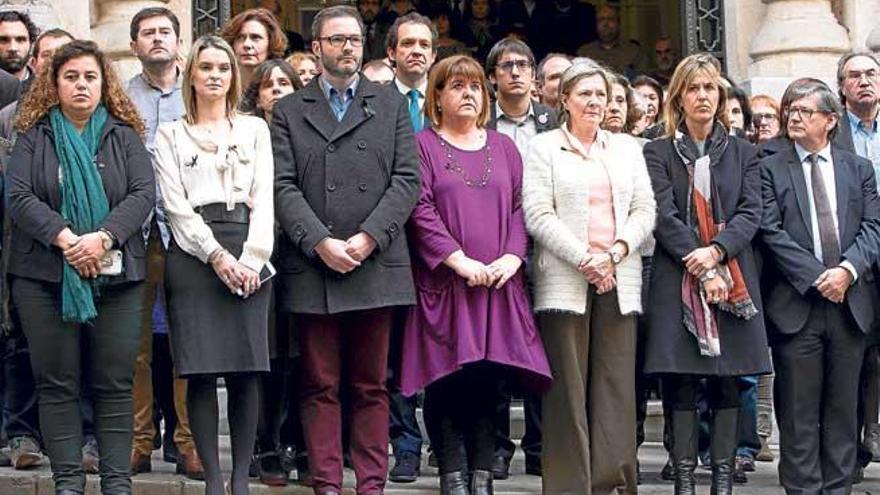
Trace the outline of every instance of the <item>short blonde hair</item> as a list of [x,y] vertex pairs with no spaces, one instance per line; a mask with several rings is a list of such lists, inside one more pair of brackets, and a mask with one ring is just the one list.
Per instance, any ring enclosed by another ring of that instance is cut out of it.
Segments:
[[608,71],[600,65],[589,59],[584,60],[576,60],[575,63],[566,69],[561,76],[559,86],[559,99],[557,105],[557,109],[558,121],[560,126],[568,122],[570,118],[570,115],[564,104],[564,97],[570,94],[575,85],[582,80],[588,78],[595,76],[600,76],[604,82],[606,90],[606,104],[610,101],[613,87],[612,79]]
[[435,128],[439,128],[442,123],[442,114],[439,107],[440,92],[444,90],[448,81],[456,77],[461,77],[467,80],[476,80],[480,82],[482,97],[482,106],[479,110],[477,118],[477,126],[481,128],[486,126],[490,117],[490,105],[488,88],[485,74],[481,65],[474,58],[464,55],[457,55],[446,58],[435,64],[430,73],[424,110],[426,116]]
[[184,69],[182,91],[186,114],[184,119],[190,124],[194,124],[198,118],[198,112],[195,92],[192,85],[192,76],[200,53],[206,49],[212,48],[224,51],[229,57],[232,76],[230,87],[226,97],[226,109],[227,117],[231,117],[240,103],[242,93],[240,72],[237,60],[230,45],[220,37],[215,35],[206,35],[197,39],[191,50]]
[[727,114],[726,105],[728,97],[728,84],[721,75],[720,68],[720,62],[713,56],[707,53],[696,53],[685,58],[677,66],[671,78],[668,88],[668,95],[663,109],[664,125],[664,133],[668,136],[673,136],[685,117],[682,105],[682,98],[691,82],[698,76],[706,76],[717,85],[719,93],[719,99],[716,110],[715,119],[721,121],[729,129],[729,120]]

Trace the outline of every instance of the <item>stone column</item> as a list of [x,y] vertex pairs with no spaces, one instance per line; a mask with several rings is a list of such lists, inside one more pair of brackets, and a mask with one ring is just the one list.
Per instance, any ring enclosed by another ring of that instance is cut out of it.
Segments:
[[763,93],[779,98],[790,80],[801,77],[817,77],[836,87],[835,78],[836,63],[840,56],[850,48],[850,40],[846,30],[838,21],[832,12],[830,0],[762,0],[767,5],[763,22],[752,43],[749,54],[752,60],[749,70],[749,86],[752,94]]

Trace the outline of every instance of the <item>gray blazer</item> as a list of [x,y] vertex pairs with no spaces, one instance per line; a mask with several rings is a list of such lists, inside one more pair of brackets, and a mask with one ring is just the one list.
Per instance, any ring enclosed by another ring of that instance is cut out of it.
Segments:
[[[275,106],[271,131],[275,163],[275,203],[276,217],[283,231],[278,240],[279,288],[277,303],[280,310],[301,313],[326,314],[416,303],[404,226],[418,198],[420,188],[419,161],[406,101],[395,89],[378,85],[361,77],[353,100],[341,122],[337,121],[316,78],[302,90],[282,99]],[[344,276],[326,267],[314,250],[318,243],[328,236],[344,240],[361,231],[365,232],[378,242],[376,250],[360,267]]]

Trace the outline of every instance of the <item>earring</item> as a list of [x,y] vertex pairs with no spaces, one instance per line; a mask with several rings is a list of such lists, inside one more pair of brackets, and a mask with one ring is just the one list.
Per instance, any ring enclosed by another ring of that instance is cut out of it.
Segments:
[[442,113],[442,109],[438,104],[437,108],[437,112],[439,113]]

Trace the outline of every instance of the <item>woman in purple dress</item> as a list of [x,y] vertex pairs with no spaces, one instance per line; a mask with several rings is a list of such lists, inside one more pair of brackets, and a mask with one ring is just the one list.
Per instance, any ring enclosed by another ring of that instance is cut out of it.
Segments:
[[408,232],[416,255],[413,264],[418,304],[410,309],[403,340],[402,392],[410,396],[425,387],[425,421],[438,461],[443,495],[492,494],[491,464],[494,451],[494,391],[499,380],[517,378],[541,394],[551,382],[548,362],[535,325],[524,286],[523,270],[527,241],[521,204],[522,160],[512,139],[484,128],[489,116],[488,94],[483,70],[473,58],[455,55],[438,63],[431,72],[424,111],[434,127],[417,135],[421,161],[422,192],[411,218]]

